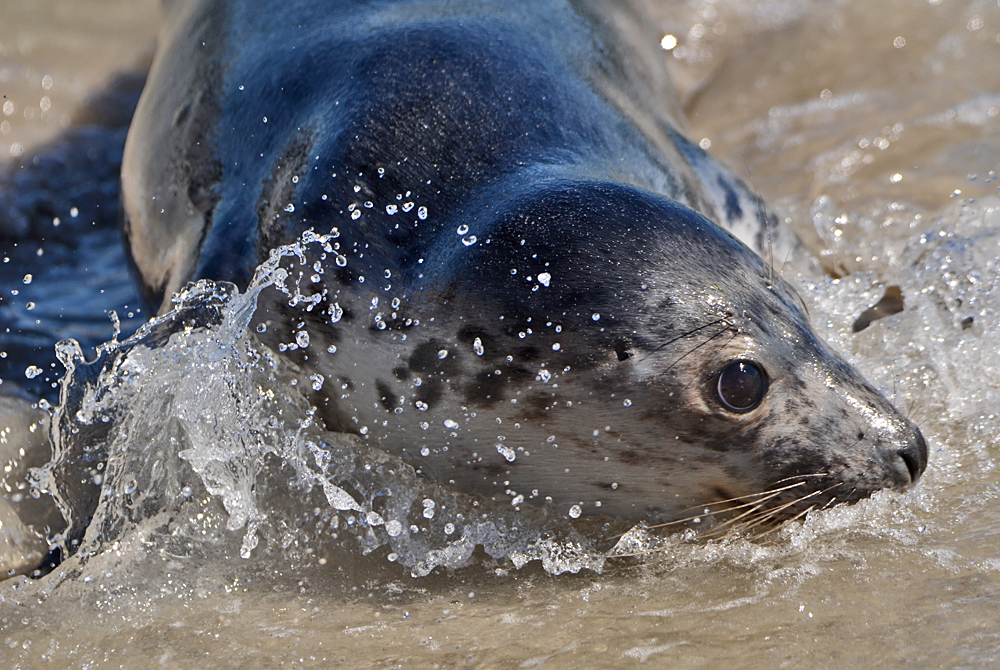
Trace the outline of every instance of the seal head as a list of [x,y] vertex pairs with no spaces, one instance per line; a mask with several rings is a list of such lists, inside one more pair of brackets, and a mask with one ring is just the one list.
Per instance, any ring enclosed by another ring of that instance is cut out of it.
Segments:
[[[649,520],[674,518],[687,508],[798,483],[772,504],[805,498],[801,506],[859,499],[883,488],[900,488],[916,480],[926,467],[927,448],[918,430],[811,331],[801,299],[787,283],[769,278],[761,258],[699,214],[672,201],[620,184],[557,181],[536,183],[466,217],[467,235],[443,234],[411,268],[349,273],[323,281],[338,321],[331,324],[330,310],[303,315],[311,349],[288,354],[309,370],[319,371],[337,392],[314,397],[328,426],[355,432],[408,459],[422,472],[469,492],[580,507],[590,513]],[[293,341],[281,306],[271,304],[268,333]],[[369,247],[358,265],[376,268],[382,259]],[[362,252],[347,255],[346,271]]]

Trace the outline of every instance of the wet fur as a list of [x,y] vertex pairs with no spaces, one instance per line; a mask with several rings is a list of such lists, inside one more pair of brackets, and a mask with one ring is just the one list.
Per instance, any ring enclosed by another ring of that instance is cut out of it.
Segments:
[[[680,134],[668,78],[638,15],[626,6],[602,3],[376,2],[363,3],[265,2],[253,6],[205,0],[175,3],[129,138],[123,170],[126,234],[148,301],[163,305],[188,279],[211,278],[245,286],[254,268],[274,245],[292,242],[307,228],[338,233],[330,253],[315,252],[321,305],[306,313],[275,294],[259,313],[271,347],[292,343],[299,328],[310,333],[310,345],[284,354],[325,381],[313,399],[329,429],[356,432],[411,461],[421,472],[473,493],[581,506],[588,513],[647,519],[674,518],[688,507],[765,490],[790,477],[809,474],[808,489],[846,501],[912,482],[926,465],[926,447],[918,430],[813,334],[794,290],[767,271],[759,256],[764,234],[746,186]],[[713,383],[721,368],[734,359],[755,359],[767,371],[771,387],[761,407],[741,416],[725,411],[714,396]]]

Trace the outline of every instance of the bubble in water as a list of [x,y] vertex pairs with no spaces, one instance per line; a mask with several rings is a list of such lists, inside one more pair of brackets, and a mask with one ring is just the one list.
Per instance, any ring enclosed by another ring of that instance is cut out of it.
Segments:
[[571,518],[575,519],[580,517],[582,513],[582,508],[578,505],[574,505],[570,507],[568,514]]
[[366,514],[366,522],[371,526],[377,526],[383,524],[383,519],[377,512],[371,511]]
[[25,305],[26,309],[30,311],[34,309],[35,307],[36,306],[34,302],[33,302],[28,301]]
[[255,329],[257,333],[262,333],[266,332],[267,328],[267,327],[265,323],[259,323],[256,327],[256,329]]
[[335,262],[338,267],[345,267],[347,264],[347,257],[341,254],[336,257]]
[[386,206],[386,213],[391,216],[391,215],[395,215],[397,213],[398,209],[397,205],[393,204],[390,204]]
[[30,274],[25,274],[23,278],[23,283],[26,285],[31,284],[33,278],[32,274],[28,273]]
[[593,313],[591,317],[594,322],[595,320],[595,322],[600,320],[600,314],[598,313]]
[[407,202],[402,205],[402,210],[403,212],[407,212],[411,211],[414,206],[414,202]]
[[444,527],[444,531],[445,535],[450,535],[454,533],[455,529],[455,527],[453,523],[449,522],[447,523],[446,523]]
[[34,365],[31,365],[26,368],[25,373],[26,378],[31,379],[35,378],[43,373],[42,369]]
[[552,350],[555,351],[559,351],[561,347],[560,343],[554,343],[552,346]]
[[429,408],[428,407],[427,403],[419,400],[415,402],[415,407],[420,411],[425,411]]
[[448,428],[453,430],[459,428],[459,424],[453,420],[449,419],[444,421],[444,425]]
[[629,407],[632,405],[632,401],[630,399],[626,399],[622,402],[625,407]]
[[546,383],[551,380],[551,374],[548,370],[544,369],[540,369],[535,379]]
[[465,224],[461,224],[457,229],[457,234],[461,236],[467,234],[469,230],[469,226]]
[[395,537],[401,534],[402,530],[402,524],[398,520],[392,519],[385,523],[385,527],[387,534],[391,537]]
[[516,458],[516,454],[514,450],[500,443],[496,443],[495,447],[498,453],[504,457],[508,462],[514,462]]
[[[430,456],[430,449],[425,446],[421,448],[420,452],[421,456],[426,457]],[[421,424],[422,426],[427,424]]]
[[428,213],[428,209],[424,206],[420,206],[417,211],[417,215],[420,220],[426,220]]
[[473,345],[474,351],[478,357],[484,355],[484,348],[481,340],[478,336],[474,340]]
[[360,219],[361,214],[360,210],[353,210],[351,214],[351,219],[356,221],[359,217]]
[[328,353],[333,354],[337,352],[337,348],[336,345],[332,345],[328,346],[327,351]]
[[444,349],[438,351],[438,358],[443,360],[444,359],[448,356],[448,350]]
[[317,373],[310,376],[312,383],[312,389],[316,391],[321,390],[326,377],[322,375]]
[[308,332],[303,330],[297,332],[295,336],[296,344],[301,348],[306,348],[309,344],[310,338]]
[[290,203],[285,206],[284,211],[291,213],[295,211],[295,205]]
[[548,287],[550,283],[551,278],[550,274],[546,272],[538,273],[537,279],[543,286]]
[[524,496],[520,494],[516,495],[511,501],[511,505],[513,506],[517,506],[523,503],[524,501]]
[[462,240],[463,245],[468,247],[474,245],[478,241],[476,235],[472,235],[467,237],[463,237]]

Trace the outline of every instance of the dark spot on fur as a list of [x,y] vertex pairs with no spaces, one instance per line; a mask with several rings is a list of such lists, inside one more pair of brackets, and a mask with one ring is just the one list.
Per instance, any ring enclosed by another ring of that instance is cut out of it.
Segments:
[[[417,346],[407,361],[411,371],[421,373],[440,373],[451,375],[459,372],[458,355],[454,347],[450,347],[432,339]],[[448,355],[443,358],[439,358],[439,351],[448,350]]]
[[537,360],[541,357],[540,350],[534,346],[525,346],[518,349],[515,354],[516,359],[527,362],[532,362]]
[[416,394],[416,400],[425,403],[431,410],[437,403],[443,394],[444,385],[440,379],[430,378],[423,381]]
[[625,340],[619,339],[614,342],[614,350],[619,361],[624,361],[630,358],[631,354],[628,350],[630,347],[630,343]]
[[476,373],[474,380],[464,386],[463,391],[467,403],[481,407],[491,406],[506,398],[504,391],[506,380],[502,375],[497,375],[491,370]]
[[729,182],[720,174],[717,179],[718,185],[722,188],[725,193],[725,202],[726,216],[728,220],[733,221],[742,217],[743,213],[739,202],[739,198]]
[[397,380],[404,380],[409,379],[410,375],[410,371],[408,367],[402,366],[398,366],[393,368],[392,372]]
[[380,404],[388,411],[392,411],[394,404],[394,393],[391,387],[384,381],[380,380],[376,380],[376,391],[377,389]]

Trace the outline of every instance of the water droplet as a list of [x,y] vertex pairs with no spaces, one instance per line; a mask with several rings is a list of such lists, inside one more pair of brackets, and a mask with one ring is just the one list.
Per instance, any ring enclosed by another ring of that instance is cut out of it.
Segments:
[[417,215],[420,220],[426,220],[428,213],[426,206],[420,206],[417,211]]
[[333,354],[337,352],[337,348],[336,345],[331,344],[327,349],[327,353]]
[[42,369],[34,365],[31,365],[26,368],[25,373],[26,378],[32,379],[38,376],[43,373]]
[[512,507],[513,506],[517,506],[523,503],[524,501],[524,496],[520,494],[519,494],[513,498],[511,502]]
[[295,211],[295,205],[290,203],[285,206],[284,211],[288,212],[290,213]]
[[469,229],[468,225],[464,224],[461,224],[457,229],[457,234],[461,236],[462,235],[464,235],[468,233]]
[[360,218],[361,214],[360,210],[354,210],[351,215],[352,220],[356,220]]
[[265,323],[259,323],[256,327],[256,329],[255,329],[257,333],[262,333],[266,332],[267,328],[267,327]]
[[390,204],[386,206],[386,213],[391,216],[391,215],[395,215],[397,213],[398,209],[397,205],[393,204]]
[[379,300],[377,296],[372,298],[371,303],[370,309],[373,310],[377,308],[379,301]]
[[467,237],[462,238],[463,245],[468,247],[474,245],[478,241],[476,235],[472,235]]
[[414,202],[407,202],[402,204],[402,210],[403,212],[407,212],[411,211],[414,206]]
[[443,360],[444,359],[448,356],[448,350],[444,349],[438,351],[438,358]]
[[540,369],[535,379],[546,383],[551,380],[551,374],[548,370],[544,369]]
[[582,513],[582,508],[578,505],[574,505],[570,507],[568,514],[571,518],[575,519],[580,517]]
[[453,523],[449,522],[445,524],[444,528],[444,532],[446,535],[450,535],[454,533],[455,529],[455,527]]
[[394,297],[391,302],[391,306],[394,310],[399,308],[401,303],[400,299],[398,297]]
[[31,273],[24,275],[23,279],[23,283],[26,285],[31,284],[33,277]]
[[429,408],[428,407],[427,403],[419,400],[415,402],[415,407],[420,411],[425,411]]
[[310,376],[312,383],[312,389],[316,391],[321,391],[325,379],[323,375],[317,373]]
[[560,343],[554,343],[552,346],[552,350],[555,351],[559,351],[561,347]]
[[600,314],[598,313],[593,313],[591,317],[594,322],[595,320],[595,322],[600,320]]
[[453,420],[449,419],[444,421],[444,425],[448,428],[453,430],[459,428],[459,424]]
[[340,321],[343,315],[343,310],[336,301],[334,304],[329,307],[328,311],[330,318],[331,323],[336,323]]
[[402,530],[402,524],[397,520],[393,519],[385,523],[385,527],[387,534],[391,537],[395,537],[401,534]]
[[355,185],[353,188],[354,192],[356,193],[360,192],[361,188],[361,186],[359,185]]
[[348,263],[346,256],[341,254],[337,256],[335,260],[335,264],[339,267],[345,267]]
[[70,210],[70,214],[72,218],[76,218],[79,214],[79,211],[77,207],[72,207]]
[[630,399],[626,399],[622,402],[625,407],[629,407],[632,405],[632,401]]
[[508,462],[514,462],[516,458],[516,452],[512,449],[500,443],[496,443],[495,447],[498,453],[504,457]]
[[367,435],[369,431],[368,427],[364,426],[360,428],[359,433],[362,435]]
[[300,330],[302,331],[297,332],[295,336],[296,344],[301,348],[306,348],[309,344],[310,338],[308,332],[304,330]]
[[[428,430],[429,428],[429,423],[423,421],[419,423],[419,424],[422,430]],[[422,454],[426,456],[428,454]]]
[[484,349],[480,338],[476,337],[474,340],[473,345],[474,350],[477,356],[482,356],[484,353]]
[[430,449],[425,446],[421,448],[420,452],[421,456],[426,457],[430,456]]
[[543,272],[538,274],[537,278],[540,284],[546,287],[548,287],[551,279],[551,275],[547,272]]

